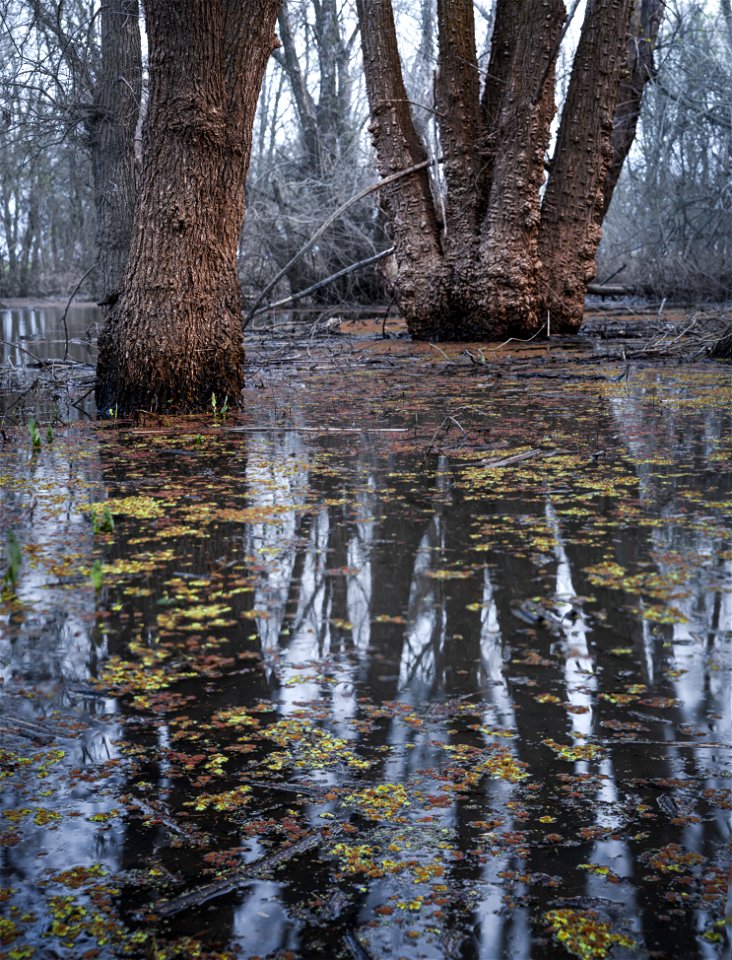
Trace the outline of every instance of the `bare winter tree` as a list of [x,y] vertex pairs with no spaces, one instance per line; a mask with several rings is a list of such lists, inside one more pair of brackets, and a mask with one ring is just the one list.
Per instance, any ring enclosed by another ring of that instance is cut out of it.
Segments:
[[138,0],[117,0],[101,5],[101,56],[94,89],[93,111],[88,125],[97,221],[98,266],[95,286],[105,302],[113,301],[118,295],[130,248],[136,187],[135,136],[142,94],[141,75],[141,48]]
[[[5,294],[26,296],[43,286],[73,276],[84,263],[93,262],[93,215],[90,211],[91,192],[88,188],[88,156],[79,143],[82,127],[75,106],[79,99],[54,38],[49,39],[27,4],[6,0],[0,3],[0,92],[2,103],[0,127],[0,192],[2,208],[0,223],[0,289]],[[79,38],[84,36],[77,3],[68,3],[63,22]]]
[[244,210],[244,186],[251,150],[253,121],[265,66],[276,43],[274,29],[280,0],[147,0],[145,9],[149,49],[149,101],[143,136],[142,179],[136,207],[131,251],[120,294],[99,341],[96,396],[99,409],[197,410],[208,406],[212,395],[237,403],[243,377],[242,303],[237,271],[237,251]]
[[[293,262],[293,257],[325,219],[366,185],[372,177],[362,134],[366,111],[358,62],[358,28],[352,10],[340,0],[285,0],[277,20],[281,43],[263,87],[248,192],[247,234],[243,243],[245,280],[252,293],[256,293],[256,279],[262,286],[291,261],[284,278],[293,294],[336,272],[368,257],[385,244],[382,222],[375,217],[371,197],[353,206],[320,235],[317,244]],[[331,304],[360,299],[373,302],[377,295],[373,273],[345,274],[340,281],[320,289],[314,297],[320,303]]]
[[[577,329],[581,322],[586,284],[590,278],[608,196],[608,174],[613,162],[613,123],[621,81],[626,74],[633,0],[589,0],[543,199],[546,157],[554,111],[554,74],[566,16],[563,0],[497,0],[489,65],[482,90],[476,53],[473,0],[437,0],[438,60],[434,95],[446,190],[444,205],[435,197],[425,165],[427,150],[414,122],[403,79],[391,0],[359,0],[358,8],[373,135],[382,176],[415,167],[414,173],[393,183],[385,192],[396,248],[398,300],[412,335],[428,338],[459,339],[533,335],[548,324],[553,331]],[[652,48],[651,36],[642,41]]]
[[623,281],[656,296],[713,301],[728,300],[732,295],[732,37],[732,20],[726,0],[717,5],[695,2],[669,2],[659,49],[659,62],[645,98],[638,135],[609,210],[600,257],[600,271],[606,275],[619,272]]
[[[95,288],[104,299],[114,296],[128,252],[135,190],[134,140],[141,95],[141,53],[138,0],[124,0],[99,6],[75,0],[31,0],[25,4],[11,1],[2,5],[4,68],[3,85],[7,94],[3,162],[14,156],[22,157],[33,174],[29,179],[20,169],[16,189],[25,187],[26,197],[4,198],[5,213],[18,219],[25,228],[19,238],[11,223],[5,222],[5,238],[11,274],[14,256],[19,259],[19,293],[27,292],[29,271],[35,274],[38,283],[38,270],[32,269],[34,243],[38,250],[37,260],[58,248],[59,226],[52,216],[60,201],[55,192],[64,191],[78,203],[86,175],[84,155],[90,160],[93,201],[96,217],[97,262]],[[64,206],[62,215],[73,224],[78,215]]]

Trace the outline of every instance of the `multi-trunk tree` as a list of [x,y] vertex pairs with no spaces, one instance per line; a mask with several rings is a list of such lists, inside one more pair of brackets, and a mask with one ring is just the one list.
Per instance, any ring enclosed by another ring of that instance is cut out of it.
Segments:
[[250,156],[253,120],[266,63],[276,44],[274,29],[280,0],[145,0],[149,54],[149,98],[143,133],[142,172],[136,207],[130,254],[119,295],[99,340],[96,397],[100,410],[199,410],[210,403],[212,394],[236,403],[243,383],[242,298],[236,269],[238,244],[244,210],[244,186]]
[[[445,194],[437,197],[428,169],[428,152],[415,124],[403,79],[391,0],[358,0],[366,82],[372,120],[371,129],[383,177],[414,167],[419,168],[383,190],[396,247],[398,273],[395,293],[412,335],[435,339],[482,339],[576,330],[581,323],[586,285],[592,278],[601,225],[620,166],[631,144],[637,110],[649,69],[632,70],[638,59],[647,64],[656,34],[646,28],[655,10],[655,30],[664,0],[588,0],[553,155],[547,159],[555,102],[555,68],[568,15],[562,0],[497,0],[489,61],[483,81],[476,56],[473,0],[437,0],[438,60],[434,86]],[[614,136],[623,117],[631,136]]]

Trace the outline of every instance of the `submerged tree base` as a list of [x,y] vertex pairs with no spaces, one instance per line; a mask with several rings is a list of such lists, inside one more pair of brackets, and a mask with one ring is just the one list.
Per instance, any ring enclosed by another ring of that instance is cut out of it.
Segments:
[[439,261],[427,276],[416,269],[406,270],[397,287],[398,299],[409,332],[415,339],[448,342],[488,342],[516,338],[523,339],[539,335],[546,326],[546,315],[536,294],[537,278],[532,276],[531,266],[520,260],[511,266],[494,264],[489,272],[483,269],[476,259],[473,271],[462,264],[456,268]]
[[242,307],[237,267],[237,253],[244,211],[244,189],[250,154],[253,122],[261,83],[269,56],[277,44],[274,29],[280,0],[249,0],[244,4],[233,1],[188,0],[184,16],[175,0],[147,0],[145,6],[149,53],[149,95],[143,132],[142,173],[130,253],[121,289],[100,339],[96,394],[99,410],[126,413],[141,410],[190,412],[206,410],[213,394],[236,405],[243,382]]
[[244,352],[240,303],[226,304],[211,297],[195,309],[189,304],[166,299],[156,312],[147,302],[137,323],[128,300],[123,299],[115,306],[99,339],[96,392],[97,409],[104,414],[113,411],[122,416],[137,411],[193,413],[210,408],[212,395],[232,406],[238,405],[243,382]]

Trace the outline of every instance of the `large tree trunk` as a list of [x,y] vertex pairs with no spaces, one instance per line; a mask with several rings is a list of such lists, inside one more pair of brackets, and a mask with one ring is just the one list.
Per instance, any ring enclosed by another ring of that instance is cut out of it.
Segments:
[[449,265],[455,273],[468,265],[467,281],[477,253],[479,155],[481,123],[480,104],[480,83],[475,45],[475,27],[472,0],[437,0],[439,47],[438,69],[435,81],[435,101],[443,160],[443,170],[447,191],[444,207],[443,246]]
[[474,339],[533,335],[541,325],[537,295],[541,276],[538,252],[538,236],[540,216],[540,189],[544,180],[546,151],[549,144],[551,123],[555,113],[554,70],[565,13],[564,0],[535,0],[521,4],[521,16],[514,19],[516,42],[497,120],[495,152],[487,211],[482,225],[480,270],[478,275],[481,307],[470,326],[469,335]]
[[[439,67],[436,82],[436,107],[447,186],[443,224],[439,223],[425,170],[400,180],[384,191],[394,236],[398,269],[397,299],[413,336],[438,339],[484,339],[531,332],[538,326],[537,311],[539,189],[544,177],[544,159],[553,112],[553,67],[565,11],[562,0],[528,0],[520,6],[498,3],[496,29],[499,45],[491,59],[493,70],[481,105],[472,4],[469,0],[439,0],[437,7],[439,42]],[[385,176],[419,163],[428,155],[413,123],[403,82],[390,0],[359,0],[358,6],[373,135],[381,174]],[[485,129],[485,121],[497,124],[493,130]]]
[[601,226],[605,211],[604,188],[613,153],[611,141],[614,115],[620,81],[626,62],[626,45],[632,0],[588,0],[585,17],[575,58],[548,182],[542,207],[539,247],[545,274],[546,291],[543,307],[548,325],[557,332],[577,330],[582,323],[586,288],[595,273],[595,254],[601,238]]
[[95,277],[95,288],[103,301],[111,302],[118,294],[130,247],[136,189],[134,144],[140,106],[142,66],[138,0],[117,0],[101,6],[101,53],[94,108],[89,126],[89,148],[91,157],[97,227],[98,260]]
[[[627,102],[636,116],[642,87],[633,77],[647,68],[663,0],[642,0],[634,44],[628,45],[628,23],[633,0],[589,0],[545,197],[540,198],[554,109],[554,75],[566,14],[563,0],[497,0],[490,59],[482,99],[479,94],[471,0],[438,0],[439,66],[435,87],[436,107],[447,191],[438,217],[426,174],[420,171],[384,189],[395,242],[398,274],[394,290],[410,331],[416,337],[462,340],[533,336],[551,319],[551,330],[576,329],[581,319],[586,285],[590,279],[611,177],[630,146],[635,126],[626,122],[611,145],[613,116],[624,69],[630,68]],[[427,156],[413,123],[403,84],[391,0],[359,0],[358,7],[374,139],[381,176],[412,167]]]
[[506,86],[509,81],[512,61],[518,35],[515,28],[514,15],[514,0],[496,0],[496,5],[490,47],[490,54],[481,101],[482,126],[480,143],[481,163],[479,186],[480,199],[479,216],[481,221],[487,209],[492,181],[492,172],[498,145],[498,119]]
[[[438,225],[426,167],[422,168],[384,188],[382,195],[394,236],[398,274],[396,291],[400,308],[412,335],[423,338],[441,338],[447,309],[446,268],[443,259]],[[376,150],[379,171],[383,177],[426,163],[427,152],[413,122],[403,78],[391,0],[356,0],[361,32],[365,77],[371,115],[371,130]]]
[[249,160],[254,116],[265,66],[276,43],[274,29],[280,0],[146,0],[146,10],[150,57],[150,93],[143,137],[143,166],[130,256],[120,295],[100,339],[96,397],[99,409],[126,412],[138,409],[190,411],[205,409],[214,393],[221,402],[237,403],[243,382],[241,293],[236,269],[238,240],[244,213],[244,186]]

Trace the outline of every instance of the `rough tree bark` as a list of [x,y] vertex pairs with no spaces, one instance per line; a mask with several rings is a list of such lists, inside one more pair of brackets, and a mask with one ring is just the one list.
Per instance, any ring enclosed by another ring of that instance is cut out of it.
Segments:
[[595,275],[595,256],[601,237],[601,225],[605,212],[604,185],[613,157],[612,137],[613,119],[621,77],[626,64],[626,47],[632,0],[589,0],[575,58],[548,181],[541,210],[539,249],[546,285],[542,309],[543,319],[555,332],[576,331],[582,323],[586,286]]
[[[443,260],[438,223],[427,169],[423,168],[383,189],[382,198],[393,231],[398,275],[397,286],[399,305],[411,331],[415,336],[440,338],[443,317],[447,309],[446,297],[447,268]],[[371,115],[370,129],[376,149],[379,171],[383,177],[426,162],[427,152],[413,122],[402,73],[392,7],[388,0],[356,0],[361,32],[365,77]]]
[[488,205],[481,229],[480,270],[475,271],[482,289],[478,309],[469,319],[461,336],[473,339],[510,336],[528,337],[540,327],[537,297],[541,274],[541,264],[538,257],[538,234],[541,208],[539,191],[544,179],[544,166],[555,109],[554,94],[554,70],[565,13],[563,0],[539,0],[521,4],[521,18],[513,16],[516,41],[496,123],[496,144]]
[[[575,329],[605,210],[605,182],[613,166],[612,121],[628,56],[635,50],[650,54],[657,33],[651,32],[641,48],[627,40],[632,0],[589,0],[546,194],[540,196],[554,110],[554,74],[566,13],[563,0],[497,0],[488,72],[481,96],[471,0],[437,0],[439,51],[435,103],[447,196],[434,198],[424,169],[384,190],[396,248],[398,302],[413,336],[438,339],[488,339],[531,336],[542,329],[550,312],[553,328]],[[383,177],[418,163],[427,155],[413,123],[403,84],[391,0],[358,0],[365,73],[379,170]],[[635,4],[660,4],[663,0],[635,0]],[[638,25],[652,15],[641,10]],[[622,148],[618,134],[616,157]]]
[[130,247],[136,187],[135,155],[134,148],[141,96],[141,77],[142,67],[138,0],[117,0],[113,3],[103,3],[100,11],[101,25],[101,58],[95,86],[94,108],[88,123],[88,137],[92,168],[97,226],[98,260],[95,279],[95,287],[103,301],[109,302],[117,296]]
[[195,411],[206,408],[214,393],[220,402],[238,403],[243,377],[241,294],[236,269],[238,240],[244,213],[244,187],[250,154],[254,114],[267,61],[277,42],[274,31],[280,0],[146,0],[146,15],[150,62],[150,93],[143,135],[142,179],[136,206],[131,251],[120,294],[99,341],[96,397],[99,410]]

